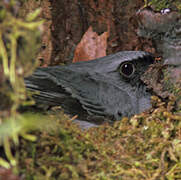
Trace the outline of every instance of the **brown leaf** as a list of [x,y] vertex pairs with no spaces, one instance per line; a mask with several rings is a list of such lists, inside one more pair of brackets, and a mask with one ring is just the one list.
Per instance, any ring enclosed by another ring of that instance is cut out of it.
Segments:
[[77,46],[75,51],[74,56],[73,62],[86,61],[87,61],[98,58],[105,56],[106,56],[107,43],[108,33],[109,32],[105,32],[99,36],[96,32],[93,32],[91,25],[85,34],[84,34],[82,39],[78,45]]

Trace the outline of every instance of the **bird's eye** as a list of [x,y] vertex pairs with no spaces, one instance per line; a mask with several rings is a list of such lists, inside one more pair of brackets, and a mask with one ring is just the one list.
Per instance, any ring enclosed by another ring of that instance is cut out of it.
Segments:
[[135,67],[134,64],[133,64],[129,62],[127,62],[123,63],[120,67],[120,72],[124,77],[129,78],[133,75],[135,71]]

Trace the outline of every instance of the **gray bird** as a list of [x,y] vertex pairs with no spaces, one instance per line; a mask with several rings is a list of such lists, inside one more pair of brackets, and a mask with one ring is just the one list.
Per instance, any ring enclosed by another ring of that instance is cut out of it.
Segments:
[[99,119],[119,120],[125,116],[129,117],[135,114],[142,112],[150,107],[150,98],[151,94],[147,92],[146,87],[140,78],[147,69],[149,65],[153,63],[154,60],[151,54],[141,51],[123,51],[115,54],[89,61],[80,62],[68,65],[60,66],[55,66],[43,68],[39,68],[29,77],[25,78],[25,82],[27,89],[39,92],[33,96],[37,104],[44,104],[50,106],[61,106],[67,114],[78,115],[79,119],[87,121],[98,121],[95,123],[99,123]]

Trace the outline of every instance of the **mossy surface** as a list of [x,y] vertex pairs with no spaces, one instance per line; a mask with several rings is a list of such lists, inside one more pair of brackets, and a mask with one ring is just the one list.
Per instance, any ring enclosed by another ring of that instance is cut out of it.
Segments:
[[178,112],[175,111],[175,97],[170,98],[168,103],[162,102],[158,97],[153,97],[153,107],[150,111],[135,116],[130,119],[124,118],[113,125],[105,124],[99,127],[90,129],[87,132],[82,130],[65,117],[63,118],[59,118],[64,116],[61,112],[55,111],[54,113],[48,114],[57,124],[55,129],[50,132],[36,132],[39,140],[33,143],[22,139],[20,148],[21,150],[20,155],[19,166],[20,172],[24,174],[27,179],[111,179],[181,179],[181,142],[180,137],[181,117]]
[[153,9],[157,11],[159,11],[163,9],[170,8],[173,10],[179,10],[180,14],[181,12],[181,5],[180,0],[173,0],[175,1],[171,0],[145,0],[145,6],[152,6]]

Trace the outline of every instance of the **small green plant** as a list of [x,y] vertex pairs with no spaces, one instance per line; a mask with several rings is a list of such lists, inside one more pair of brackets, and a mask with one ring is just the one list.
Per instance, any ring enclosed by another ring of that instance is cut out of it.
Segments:
[[[10,164],[0,157],[0,165],[6,167],[6,168],[15,165],[16,161],[11,152],[11,140],[16,144],[19,142],[18,137],[20,135],[34,141],[35,137],[27,134],[27,122],[32,118],[25,116],[19,114],[17,110],[21,106],[32,104],[31,100],[27,100],[27,95],[24,82],[24,77],[31,74],[37,64],[35,60],[40,44],[41,26],[43,22],[42,20],[37,20],[37,18],[40,13],[40,9],[38,9],[33,12],[29,14],[24,18],[19,17],[18,10],[20,5],[20,1],[13,0],[9,1],[1,1],[0,4],[0,64],[1,68],[0,71],[1,75],[0,82],[0,95],[1,99],[0,112],[0,144],[3,144],[5,151],[6,156],[9,160]],[[35,115],[33,119],[38,119]]]

